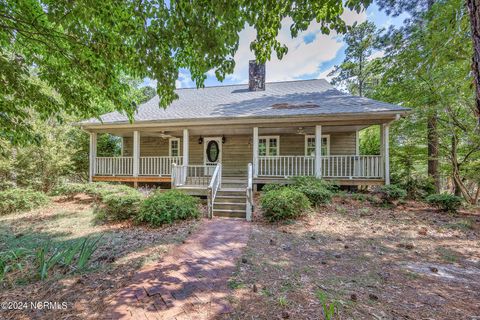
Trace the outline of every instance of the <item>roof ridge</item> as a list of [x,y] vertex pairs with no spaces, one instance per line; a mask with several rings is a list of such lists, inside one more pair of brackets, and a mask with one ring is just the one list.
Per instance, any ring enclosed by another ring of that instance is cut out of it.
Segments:
[[[247,83],[240,83],[238,84],[233,84],[217,85],[201,87],[176,88],[175,90],[177,91],[182,90],[203,89],[212,88],[226,87],[241,86],[245,86],[249,84]],[[303,79],[293,80],[279,81],[265,82],[266,86],[268,84],[289,83],[297,82],[318,81],[323,81],[330,85],[332,85],[324,78],[321,78],[317,79]]]

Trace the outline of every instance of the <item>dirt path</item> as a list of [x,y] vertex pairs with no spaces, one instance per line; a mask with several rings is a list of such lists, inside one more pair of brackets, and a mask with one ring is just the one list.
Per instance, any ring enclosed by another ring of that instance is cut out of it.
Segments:
[[109,299],[110,308],[106,312],[105,317],[111,319],[209,319],[221,314],[230,312],[231,308],[226,299],[229,292],[227,282],[236,269],[236,261],[240,256],[247,243],[251,228],[247,222],[236,219],[215,219],[204,221],[195,233],[169,255],[157,263],[149,266],[137,272],[133,278],[130,285],[122,289]]

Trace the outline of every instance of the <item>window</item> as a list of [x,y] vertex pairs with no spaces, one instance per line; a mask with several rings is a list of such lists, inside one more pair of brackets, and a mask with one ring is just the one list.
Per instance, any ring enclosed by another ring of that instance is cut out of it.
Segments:
[[[305,155],[314,157],[315,155],[315,136],[313,135],[306,135],[305,138]],[[321,153],[322,151],[322,156],[325,156],[330,154],[330,136],[328,135],[322,135],[322,148]]]
[[180,139],[178,138],[170,138],[169,141],[169,156],[174,157],[179,156],[180,154],[179,149],[180,151]]
[[259,151],[259,156],[278,156],[279,154],[279,136],[261,136],[263,137],[259,137],[259,145],[258,143]]

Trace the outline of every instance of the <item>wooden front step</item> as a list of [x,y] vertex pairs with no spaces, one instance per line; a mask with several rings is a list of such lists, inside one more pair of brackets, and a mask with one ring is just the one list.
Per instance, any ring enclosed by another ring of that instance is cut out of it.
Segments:
[[223,187],[219,189],[213,205],[213,216],[227,217],[246,218],[246,190],[243,188],[223,188]]

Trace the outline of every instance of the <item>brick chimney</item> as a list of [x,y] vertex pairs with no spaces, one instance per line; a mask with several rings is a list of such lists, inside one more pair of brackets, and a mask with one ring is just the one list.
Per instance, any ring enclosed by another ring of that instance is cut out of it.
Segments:
[[256,62],[256,60],[250,60],[249,63],[249,90],[252,91],[261,91],[265,90],[265,64],[261,64]]

